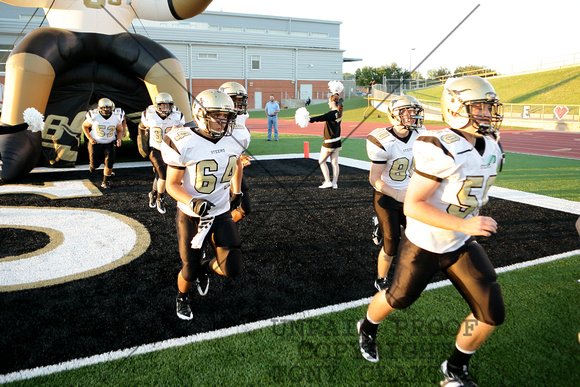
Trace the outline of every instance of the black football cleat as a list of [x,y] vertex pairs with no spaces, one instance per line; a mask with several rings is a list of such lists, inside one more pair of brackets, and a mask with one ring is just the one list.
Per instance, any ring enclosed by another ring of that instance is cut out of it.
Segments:
[[364,320],[363,318],[357,322],[357,328],[359,339],[359,345],[362,356],[367,360],[371,362],[378,362],[379,358],[377,349],[376,344],[376,336],[369,335],[362,331],[361,326]]
[[157,191],[152,191],[148,194],[149,202],[149,207],[152,208],[156,208],[157,204],[156,205],[157,195]]
[[177,315],[180,319],[185,320],[189,320],[193,319],[193,316],[190,304],[190,300],[188,295],[184,295],[180,293],[176,299],[176,309]]
[[373,216],[373,224],[372,239],[374,243],[374,244],[378,246],[383,244],[383,238],[381,230],[379,225],[378,218],[377,216]]
[[440,365],[440,371],[446,379],[440,382],[440,386],[453,387],[459,386],[472,387],[478,387],[470,378],[467,364],[460,368],[456,368],[449,365],[447,359]]
[[201,296],[203,296],[207,295],[209,288],[209,277],[207,273],[203,273],[200,277],[196,279],[196,285],[198,292]]
[[109,182],[107,181],[103,181],[101,185],[101,188],[106,189],[111,189],[111,186]]
[[157,211],[161,214],[165,214],[166,212],[165,204],[164,202],[164,198],[163,194],[159,194],[157,197],[156,203]]
[[379,292],[383,290],[388,289],[389,285],[388,282],[387,277],[383,277],[381,278],[377,278],[374,283],[375,288],[379,291]]

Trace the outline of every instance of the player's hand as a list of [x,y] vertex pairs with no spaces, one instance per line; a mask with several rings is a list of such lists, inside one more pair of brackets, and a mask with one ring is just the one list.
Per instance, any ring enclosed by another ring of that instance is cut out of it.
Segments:
[[121,147],[122,143],[122,139],[117,139],[116,143],[117,147]]
[[230,210],[233,210],[237,208],[241,205],[243,194],[241,191],[240,193],[234,194],[232,194],[232,196],[230,200]]
[[242,162],[243,167],[246,167],[250,165],[251,163],[251,161],[250,157],[242,153],[240,157]]
[[491,234],[497,232],[497,222],[493,218],[485,216],[476,216],[471,218],[464,220],[462,232],[469,235],[476,236],[491,236]]
[[212,207],[214,206],[214,204],[206,200],[202,199],[198,199],[192,198],[189,203],[189,207],[193,212],[201,217],[203,217],[207,215]]

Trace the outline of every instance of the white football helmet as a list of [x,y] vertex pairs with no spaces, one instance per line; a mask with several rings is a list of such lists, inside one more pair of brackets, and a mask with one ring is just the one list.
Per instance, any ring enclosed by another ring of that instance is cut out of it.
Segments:
[[477,134],[486,135],[492,134],[498,131],[503,119],[503,107],[492,85],[486,80],[478,76],[465,76],[460,78],[450,78],[445,85],[441,100],[441,108],[444,121],[452,128],[468,130],[471,125],[475,130]]
[[416,130],[423,126],[424,116],[424,110],[420,102],[415,97],[408,95],[401,95],[393,98],[388,104],[387,110],[389,119],[393,125],[399,125],[404,127],[408,130]]
[[235,82],[226,82],[220,86],[219,90],[229,95],[232,99],[238,112],[238,115],[246,114],[247,110],[248,100],[248,95],[246,90],[244,86],[239,83]]
[[[199,128],[209,137],[215,139],[219,139],[226,135],[230,135],[236,118],[237,112],[235,108],[233,100],[225,93],[221,91],[213,89],[208,89],[198,94],[195,99],[192,108],[192,112],[195,120]],[[210,116],[214,120],[220,122],[220,129],[212,129]],[[226,118],[215,118],[220,113],[224,113]]]
[[158,114],[164,118],[171,114],[173,107],[174,102],[172,97],[169,93],[163,92],[158,94],[157,94],[154,101],[154,105]]
[[108,119],[112,114],[115,109],[115,105],[111,99],[107,98],[101,98],[98,102],[98,108],[99,112],[104,118]]

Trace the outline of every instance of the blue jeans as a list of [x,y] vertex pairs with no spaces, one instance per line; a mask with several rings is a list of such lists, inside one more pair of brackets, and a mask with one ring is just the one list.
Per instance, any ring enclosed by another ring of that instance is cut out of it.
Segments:
[[268,134],[267,139],[271,141],[272,126],[274,129],[274,139],[278,141],[278,120],[277,115],[275,116],[268,116]]

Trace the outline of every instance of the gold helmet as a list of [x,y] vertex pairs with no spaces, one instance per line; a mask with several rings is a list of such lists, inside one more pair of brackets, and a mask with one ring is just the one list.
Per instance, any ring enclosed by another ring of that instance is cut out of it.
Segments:
[[503,107],[492,85],[486,80],[478,76],[465,76],[460,78],[450,78],[445,85],[441,99],[441,108],[444,121],[452,128],[457,129],[467,129],[471,126],[475,128],[475,132],[482,135],[487,135],[495,133],[500,127],[503,117]]
[[415,97],[407,95],[401,95],[393,98],[388,104],[387,110],[389,119],[393,125],[399,125],[404,127],[408,130],[415,130],[422,127],[424,118],[423,109],[422,105]]
[[[198,94],[195,99],[192,108],[192,112],[198,127],[210,137],[216,139],[222,138],[224,136],[230,134],[237,114],[233,101],[226,93],[213,89],[208,89]],[[216,130],[211,127],[210,116],[220,123],[220,129]],[[217,120],[215,117],[222,112],[226,116]]]
[[226,82],[220,86],[219,90],[227,94],[231,97],[234,102],[238,115],[246,114],[247,110],[248,100],[248,95],[246,90],[244,86],[239,83],[235,82]]
[[168,93],[162,92],[157,94],[154,101],[154,105],[158,114],[162,117],[167,117],[172,111],[174,102],[172,96]]
[[115,103],[114,105],[113,101],[108,98],[101,98],[98,102],[98,108],[99,112],[103,117],[108,119],[112,114],[115,108]]

